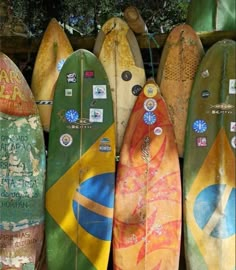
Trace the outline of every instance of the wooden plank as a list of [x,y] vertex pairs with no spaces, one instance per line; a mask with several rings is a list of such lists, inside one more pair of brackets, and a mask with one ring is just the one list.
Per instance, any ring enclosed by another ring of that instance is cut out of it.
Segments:
[[[0,36],[0,50],[7,54],[15,53],[13,54],[22,53],[26,53],[30,52],[34,53],[38,50],[42,37],[30,38],[26,38],[17,36]],[[211,46],[216,42],[222,39],[229,39],[236,40],[236,31],[217,31],[215,32],[209,32],[197,33],[201,40],[204,46]],[[97,36],[89,36],[85,37],[75,36],[71,36],[67,35],[74,49],[84,48],[88,50],[92,50]],[[141,34],[136,36],[138,41],[138,43],[141,49],[149,48],[149,40],[150,36],[146,34]],[[154,39],[162,48],[168,35],[169,34],[159,34],[157,35],[153,35]],[[151,38],[150,42],[150,46],[152,49],[157,48],[155,43]]]

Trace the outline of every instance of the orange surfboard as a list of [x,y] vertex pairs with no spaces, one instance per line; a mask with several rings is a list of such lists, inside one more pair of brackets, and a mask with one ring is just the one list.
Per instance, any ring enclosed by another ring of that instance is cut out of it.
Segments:
[[40,116],[44,131],[49,131],[52,106],[53,99],[55,86],[59,73],[66,59],[73,51],[71,44],[64,31],[55,18],[52,18],[47,27],[44,33],[37,55],[33,71],[31,87],[33,93],[39,110]]
[[119,270],[151,270],[155,269],[164,270],[177,270],[179,266],[180,243],[181,233],[181,182],[178,155],[173,129],[164,100],[160,94],[158,86],[153,79],[149,79],[145,84],[133,108],[126,130],[118,164],[115,195],[114,221],[113,232],[113,253],[114,269]]
[[167,104],[169,113],[173,124],[178,150],[179,156],[183,158],[183,154],[185,135],[185,130],[188,106],[188,102],[190,95],[194,77],[200,61],[204,53],[203,47],[200,39],[192,28],[186,24],[182,24],[173,28],[168,37],[162,52],[160,63],[157,76],[157,82],[160,87],[161,92]]

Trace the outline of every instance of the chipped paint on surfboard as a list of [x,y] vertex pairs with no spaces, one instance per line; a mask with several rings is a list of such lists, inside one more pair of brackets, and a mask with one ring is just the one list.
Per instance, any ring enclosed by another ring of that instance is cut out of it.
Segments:
[[0,53],[0,236],[0,269],[36,269],[40,263],[40,259],[44,238],[44,192],[46,161],[44,143],[43,131],[37,107],[32,93],[23,75],[19,69],[7,55]]

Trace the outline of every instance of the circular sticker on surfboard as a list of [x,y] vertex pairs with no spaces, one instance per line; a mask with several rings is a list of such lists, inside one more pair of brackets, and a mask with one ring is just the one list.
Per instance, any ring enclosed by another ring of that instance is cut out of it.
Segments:
[[144,95],[147,97],[151,98],[157,95],[158,89],[156,85],[152,84],[147,84],[144,88]]
[[208,70],[203,70],[205,71],[202,71],[201,76],[204,78],[210,77],[208,76],[210,75]]
[[127,71],[123,71],[121,75],[121,76],[124,81],[128,81],[131,80],[132,76],[132,73],[130,71],[126,70]]
[[210,91],[208,90],[203,90],[201,93],[202,98],[208,98],[210,95]]
[[157,119],[155,114],[152,112],[146,112],[143,117],[144,122],[148,125],[151,125],[155,123]]
[[194,122],[192,126],[193,130],[197,133],[204,133],[207,129],[207,125],[206,121],[202,120],[203,119],[199,119],[195,121]]
[[64,145],[62,146],[67,147],[71,145],[73,141],[73,139],[71,135],[69,134],[63,134],[62,136],[61,134],[60,141],[61,145]]
[[162,134],[163,131],[161,127],[156,127],[154,130],[154,134],[158,136]]
[[147,98],[149,99],[146,99],[144,103],[144,107],[146,111],[154,111],[156,109],[157,105],[157,104],[156,100],[152,98]]
[[132,94],[136,96],[138,96],[142,90],[142,86],[140,85],[134,85],[132,88]]
[[68,110],[67,110],[65,114],[65,117],[67,121],[71,123],[76,122],[79,118],[79,114],[76,110],[72,109]]
[[236,149],[236,136],[234,136],[231,140],[231,144],[234,149]]

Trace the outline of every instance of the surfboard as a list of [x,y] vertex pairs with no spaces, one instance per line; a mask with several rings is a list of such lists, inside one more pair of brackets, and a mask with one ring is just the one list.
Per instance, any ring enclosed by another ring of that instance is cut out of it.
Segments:
[[193,0],[190,1],[187,13],[186,23],[192,26],[196,32],[203,32],[226,31],[236,31],[236,15],[235,0],[217,0],[219,1],[211,0],[206,1],[204,0]]
[[178,269],[179,264],[181,229],[181,182],[179,162],[177,148],[174,135],[173,127],[169,117],[167,107],[157,85],[153,79],[149,79],[144,86],[135,103],[126,129],[120,155],[120,160],[118,164],[115,193],[115,200],[113,234],[113,258],[115,270],[129,270]]
[[167,103],[168,109],[174,128],[175,135],[177,143],[178,151],[180,157],[183,157],[185,134],[186,118],[187,120],[188,103],[196,71],[204,54],[204,50],[200,39],[192,28],[192,27],[186,24],[181,24],[173,28],[169,34],[165,43],[161,56],[160,63],[157,74],[157,82],[160,87],[161,93]]
[[56,84],[49,137],[48,162],[46,193],[46,249],[48,270],[53,269],[96,269],[103,270],[107,269],[111,244],[113,216],[115,172],[115,128],[113,112],[113,106],[109,81],[102,64],[94,54],[84,49],[79,49],[69,56],[63,66]]
[[229,40],[222,40],[211,46],[202,60],[195,78],[189,105],[186,136],[183,177],[184,199],[184,220],[185,226],[184,235],[187,269],[202,270],[222,270],[235,269],[235,200],[236,196],[235,181],[235,162],[236,134],[235,105],[236,83],[236,45],[235,41]]
[[46,166],[43,131],[41,124],[39,115],[35,101],[31,91],[23,75],[16,65],[8,56],[1,52],[0,55],[0,269],[36,269],[40,261],[44,237],[44,196],[45,170]]
[[146,80],[141,52],[134,34],[125,21],[117,17],[112,17],[103,25],[96,38],[93,51],[102,63],[107,74],[111,87],[114,112],[116,128],[116,153],[119,154],[123,139],[124,134],[131,111],[139,93]]
[[31,88],[35,98],[39,111],[44,131],[48,132],[49,131],[53,97],[55,89],[55,84],[58,77],[60,71],[66,59],[73,51],[73,49],[67,36],[63,29],[55,18],[52,18],[49,23],[43,35],[37,54],[34,65],[31,84]]

